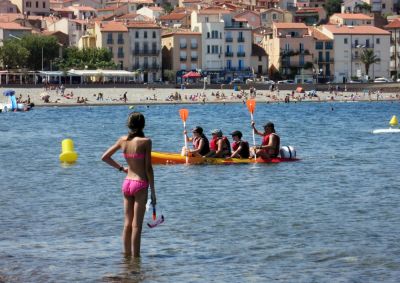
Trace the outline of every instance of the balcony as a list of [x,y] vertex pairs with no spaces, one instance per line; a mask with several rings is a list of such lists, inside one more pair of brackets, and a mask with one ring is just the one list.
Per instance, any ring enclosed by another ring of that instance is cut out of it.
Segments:
[[314,63],[318,64],[321,63],[321,64],[326,63],[334,63],[334,58],[325,59],[323,58],[317,58],[319,59],[314,59]]
[[186,49],[187,48],[187,44],[185,42],[184,44],[180,44],[180,49]]
[[231,37],[226,37],[225,40],[225,42],[233,42],[233,38]]
[[196,56],[191,56],[191,61],[198,61],[198,57]]
[[307,49],[281,49],[280,54],[283,57],[287,57],[301,55],[311,55],[310,51]]
[[187,61],[187,56],[180,56],[180,61]]
[[112,38],[108,38],[107,40],[107,44],[113,44],[114,42]]
[[134,49],[133,54],[136,55],[150,55],[155,56],[159,55],[160,51],[161,50],[157,50],[141,49]]
[[156,70],[160,69],[160,65],[156,63],[152,63],[150,67],[151,70]]
[[359,49],[370,48],[374,48],[374,44],[365,44],[367,43],[363,44],[359,43],[357,44],[353,44],[350,46],[354,49]]
[[245,57],[245,52],[237,52],[237,57]]
[[238,37],[237,40],[239,42],[245,42],[245,38],[243,37]]
[[227,52],[229,51],[225,52],[225,57],[233,57],[233,52]]
[[118,44],[124,44],[124,39],[123,38],[119,38],[117,41]]
[[191,49],[197,49],[198,48],[198,44],[197,43],[195,44],[191,44]]
[[352,60],[357,60],[355,61],[361,60],[361,56],[359,55],[352,55]]

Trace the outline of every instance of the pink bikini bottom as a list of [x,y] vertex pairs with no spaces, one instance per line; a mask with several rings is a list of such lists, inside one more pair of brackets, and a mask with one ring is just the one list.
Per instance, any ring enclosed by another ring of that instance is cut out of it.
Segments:
[[122,191],[125,196],[133,196],[139,191],[143,189],[147,189],[149,185],[147,181],[142,180],[138,180],[128,179],[126,178],[123,183],[122,186]]

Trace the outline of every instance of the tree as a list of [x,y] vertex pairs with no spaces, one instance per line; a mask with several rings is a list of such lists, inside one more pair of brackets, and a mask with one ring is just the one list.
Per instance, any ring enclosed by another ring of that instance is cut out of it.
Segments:
[[342,1],[340,0],[327,0],[324,7],[327,13],[327,16],[328,18],[335,13],[340,13],[341,9],[341,5]]
[[28,34],[19,39],[20,45],[29,51],[29,55],[27,65],[28,68],[32,70],[41,70],[43,64],[43,68],[48,69],[50,65],[50,61],[52,61],[59,56],[59,45],[57,41],[56,37],[50,36],[44,36],[36,34]]
[[369,70],[370,66],[378,62],[380,62],[380,58],[377,57],[374,53],[373,49],[364,49],[360,57],[362,63],[364,64],[367,77],[369,74]]
[[176,72],[172,70],[165,69],[164,72],[164,78],[171,83],[175,82],[176,78]]
[[79,69],[116,69],[116,65],[113,61],[112,54],[108,49],[104,48],[91,48],[79,49],[76,47],[70,47],[65,50],[64,55],[62,59],[56,61],[55,64],[59,69],[63,70],[72,69],[70,68]]
[[10,39],[12,40],[8,40],[4,41],[4,45],[0,48],[0,60],[2,63],[3,67],[7,66],[7,68],[14,69],[19,68],[26,67],[30,53],[26,48],[22,47],[19,41],[21,40],[14,39]]

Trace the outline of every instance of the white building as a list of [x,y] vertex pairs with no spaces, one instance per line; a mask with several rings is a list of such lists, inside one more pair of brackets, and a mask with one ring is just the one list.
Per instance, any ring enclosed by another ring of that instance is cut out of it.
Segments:
[[334,57],[334,78],[335,82],[340,83],[348,81],[353,77],[366,77],[365,65],[361,61],[361,55],[364,49],[368,49],[373,50],[376,57],[380,58],[380,62],[371,65],[368,74],[370,78],[384,77],[388,78],[390,74],[389,72],[390,56],[390,32],[371,26],[352,26],[330,25],[324,25],[321,30],[324,34],[333,39]]
[[82,36],[86,31],[87,30],[88,22],[85,20],[70,19],[66,18],[63,18],[58,21],[50,23],[48,21],[48,31],[54,32],[56,31],[60,31],[68,35],[69,37],[69,45],[72,46],[78,46],[79,41]]

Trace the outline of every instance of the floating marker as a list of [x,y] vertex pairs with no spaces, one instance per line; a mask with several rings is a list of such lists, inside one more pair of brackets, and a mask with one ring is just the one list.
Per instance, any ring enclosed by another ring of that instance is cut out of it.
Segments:
[[393,127],[398,125],[398,120],[396,116],[397,115],[393,115],[389,123],[391,127],[392,126]]
[[128,109],[134,109],[136,107],[133,105],[128,107],[130,108]]
[[64,139],[62,142],[62,152],[59,157],[60,161],[62,162],[69,163],[73,163],[77,161],[78,155],[74,150],[74,143],[72,139]]

